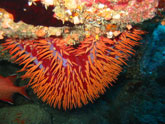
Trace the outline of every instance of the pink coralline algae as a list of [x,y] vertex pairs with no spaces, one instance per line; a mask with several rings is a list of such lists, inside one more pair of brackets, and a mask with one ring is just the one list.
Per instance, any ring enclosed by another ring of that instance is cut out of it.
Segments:
[[[158,0],[95,0],[95,3],[100,3],[106,5],[111,9],[117,12],[120,12],[122,22],[127,23],[132,22],[137,23],[141,22],[150,18],[153,18],[155,16],[155,12],[157,11],[156,7],[158,6]],[[91,4],[91,6],[94,0],[93,1],[89,0],[83,0],[81,1],[86,1],[86,2]]]
[[[100,16],[98,15],[98,11],[102,11],[104,13],[106,12],[101,10],[105,10],[109,12],[107,14],[111,15],[111,18],[108,19],[113,23],[120,23],[118,24],[127,23],[125,24],[132,23],[137,23],[142,22],[145,20],[150,19],[154,17],[158,6],[159,0],[61,0],[57,1],[49,0],[33,0],[36,1],[40,1],[46,6],[54,6],[56,15],[55,17],[66,21],[68,20],[63,19],[63,15],[61,18],[61,14],[57,14],[58,12],[56,8],[58,8],[59,3],[64,3],[65,9],[64,11],[61,8],[60,12],[63,12],[66,11],[70,13],[75,12],[79,14],[80,14],[81,18],[83,18],[85,17],[84,13],[89,10],[90,10],[91,14],[91,16],[94,14],[96,14],[96,16]],[[83,8],[83,12],[83,13],[82,13],[80,12]],[[78,23],[82,23],[85,21],[81,21]],[[96,8],[96,12],[95,10]]]

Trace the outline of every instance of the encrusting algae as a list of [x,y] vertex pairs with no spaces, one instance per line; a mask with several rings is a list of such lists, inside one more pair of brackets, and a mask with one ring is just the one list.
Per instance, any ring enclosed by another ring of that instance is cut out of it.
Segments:
[[[69,25],[65,25],[60,27],[33,26],[25,23],[25,27],[30,27],[35,30],[29,30],[24,28],[25,32],[32,32],[26,39],[19,36],[15,37],[11,37],[6,34],[5,28],[1,25],[3,37],[6,36],[5,42],[1,44],[4,48],[3,50],[8,50],[11,55],[13,60],[24,67],[19,71],[27,71],[21,78],[31,78],[28,84],[32,89],[36,95],[51,106],[65,109],[79,108],[98,98],[100,95],[105,93],[107,87],[113,86],[113,84],[122,70],[122,65],[125,64],[130,56],[135,53],[132,47],[139,45],[138,41],[142,39],[141,35],[146,33],[145,32],[134,27],[133,22],[135,24],[154,17],[158,4],[158,0],[145,0],[141,1],[137,0],[94,0],[49,0],[30,0],[26,3],[30,9],[40,4],[44,5],[47,12],[51,6],[53,9],[52,18],[58,19],[64,24],[70,21]],[[18,26],[20,22],[11,21],[12,25],[6,29],[10,33],[18,30],[20,28],[12,29],[16,25]],[[8,20],[10,18],[9,17],[1,18],[1,22]],[[0,11],[3,15],[9,13]]]

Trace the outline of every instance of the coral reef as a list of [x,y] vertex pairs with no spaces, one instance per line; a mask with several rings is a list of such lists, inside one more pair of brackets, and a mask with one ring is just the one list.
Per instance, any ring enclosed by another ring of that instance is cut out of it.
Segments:
[[[54,0],[29,0],[24,3],[19,0],[15,1],[17,2],[11,2],[11,5],[7,2],[2,2],[0,7],[6,7],[0,10],[1,14],[1,24],[0,28],[1,32],[0,31],[1,40],[3,36],[18,38],[32,38],[56,36],[61,36],[65,39],[70,38],[67,44],[72,44],[79,43],[82,39],[82,38],[90,36],[90,35],[100,37],[98,36],[106,35],[109,39],[119,35],[126,28],[133,24],[140,23],[146,20],[154,17],[157,10],[158,4],[158,0],[149,1],[147,0],[142,1],[136,0],[124,1],[120,0],[114,1],[115,0],[105,1],[80,1],[72,0],[74,1],[66,0],[67,1],[59,0],[60,1]],[[40,26],[27,25],[24,21],[30,23],[30,16],[34,18],[33,23]],[[69,37],[73,34],[77,35],[77,40],[71,37]],[[46,10],[42,9],[40,2],[45,6]],[[18,2],[21,4],[22,8],[16,4],[14,3]],[[18,16],[17,13],[21,16],[19,20],[16,17]],[[43,23],[48,25],[52,26],[42,26]],[[7,13],[4,9],[5,9],[12,13]],[[41,15],[44,18],[39,19]],[[38,13],[39,10],[43,13]],[[31,15],[32,12],[36,15]],[[24,20],[25,17],[28,20]],[[20,21],[16,23],[15,21]],[[15,17],[12,16],[15,15]],[[38,18],[38,20],[35,19]]]
[[[129,0],[108,0],[85,1],[77,0],[30,0],[25,2],[24,9],[25,13],[30,10],[32,11],[43,10],[35,7],[43,5],[45,6],[45,11],[49,13],[48,16],[51,16],[51,24],[57,23],[55,24],[61,23],[60,26],[34,26],[21,21],[15,23],[16,17],[13,13],[17,14],[17,10],[10,10],[10,5],[7,6],[9,3],[2,2],[1,5],[6,5],[6,7],[0,10],[1,14],[0,33],[0,38],[5,41],[2,45],[5,48],[1,51],[8,50],[15,62],[19,62],[20,65],[24,65],[20,71],[27,71],[21,78],[30,78],[29,86],[31,86],[38,97],[52,106],[60,108],[69,109],[80,107],[84,104],[86,104],[90,101],[92,102],[102,94],[104,93],[107,87],[112,86],[120,72],[122,71],[122,65],[126,63],[130,55],[134,53],[133,47],[139,44],[137,41],[142,39],[140,35],[145,33],[144,32],[134,27],[134,24],[140,23],[146,20],[153,18],[156,14],[159,1],[157,0]],[[36,17],[40,18],[40,13]],[[27,18],[23,18],[24,22]],[[16,9],[19,6],[15,6]],[[11,13],[5,10],[11,11]]]

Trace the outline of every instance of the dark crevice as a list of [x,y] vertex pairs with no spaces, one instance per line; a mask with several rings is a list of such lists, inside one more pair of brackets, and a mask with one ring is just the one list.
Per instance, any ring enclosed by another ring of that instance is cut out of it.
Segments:
[[22,21],[26,23],[27,24],[31,24],[35,26],[41,25],[42,26],[50,26],[57,27],[68,26],[73,27],[74,25],[74,24],[70,22],[66,22],[63,24],[64,23],[60,20],[53,18],[53,14],[52,10],[55,8],[51,7],[48,7],[47,10],[45,8],[41,3],[37,2],[37,5],[28,6],[28,0],[0,0],[0,8],[2,8],[9,12],[9,13],[13,14],[15,22]]

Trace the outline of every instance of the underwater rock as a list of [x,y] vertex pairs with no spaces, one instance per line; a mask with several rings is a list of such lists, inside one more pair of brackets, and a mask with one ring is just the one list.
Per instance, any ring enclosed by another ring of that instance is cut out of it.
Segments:
[[26,104],[26,105],[19,106],[15,106],[6,108],[0,108],[0,124],[51,124],[51,122],[50,115],[42,108],[41,108],[37,105],[30,104]]
[[146,37],[147,38],[145,43],[144,43],[146,48],[145,49],[143,57],[141,63],[141,70],[143,74],[147,73],[148,74],[152,74],[155,70],[156,72],[157,67],[164,63],[165,61],[165,26],[164,26],[160,24],[154,29],[154,30],[152,34],[151,34]]

